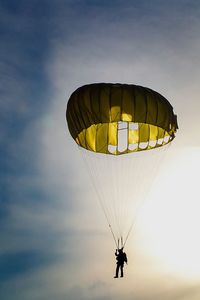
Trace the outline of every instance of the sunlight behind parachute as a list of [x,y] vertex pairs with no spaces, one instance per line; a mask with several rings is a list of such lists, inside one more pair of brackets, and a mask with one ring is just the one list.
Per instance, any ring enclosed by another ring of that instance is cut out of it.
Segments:
[[161,162],[164,158],[167,149],[170,145],[150,151],[144,156],[141,152],[135,153],[134,158],[132,155],[114,156],[99,154],[94,154],[93,152],[84,150],[83,148],[79,148],[84,160],[86,168],[89,172],[92,184],[104,213],[106,219],[109,226],[111,226],[117,245],[119,238],[120,245],[125,244],[135,224],[137,213],[141,208],[156,176],[159,167]]
[[[200,158],[200,149],[196,148],[188,148],[177,151],[172,151],[167,160],[168,164],[164,165],[163,176],[158,179],[151,194],[148,203],[146,203],[140,216],[140,225],[144,232],[144,248],[148,249],[149,255],[155,259],[155,263],[175,274],[194,280],[200,278],[200,265],[199,261],[200,253],[200,242],[199,235],[200,221],[199,214],[200,210],[199,193],[199,180]],[[166,191],[170,188],[170,193],[164,192],[161,199],[160,196],[161,190]],[[159,185],[159,189],[155,188]]]

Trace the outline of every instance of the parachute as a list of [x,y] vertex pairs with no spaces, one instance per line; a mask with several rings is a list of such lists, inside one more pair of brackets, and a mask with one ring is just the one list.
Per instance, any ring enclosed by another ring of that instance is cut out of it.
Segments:
[[72,137],[82,151],[86,166],[90,174],[92,183],[95,189],[117,247],[121,241],[121,247],[124,247],[134,223],[137,211],[144,199],[153,180],[155,171],[160,163],[160,149],[165,149],[168,143],[169,145],[175,137],[176,130],[178,129],[177,118],[169,101],[160,94],[149,88],[131,84],[94,83],[82,86],[72,93],[67,104],[66,117],[69,130]]

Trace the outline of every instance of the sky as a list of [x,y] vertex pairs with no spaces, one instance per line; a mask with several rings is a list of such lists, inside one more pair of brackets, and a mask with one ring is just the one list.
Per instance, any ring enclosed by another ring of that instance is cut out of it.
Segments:
[[[200,2],[195,0],[131,0],[50,0],[0,0],[0,70],[0,113],[1,117],[0,138],[0,298],[4,300],[14,299],[19,300],[84,300],[88,299],[99,300],[123,299],[132,300],[198,300],[200,296],[200,263],[199,216],[200,206],[198,197],[200,157],[199,123],[200,65]],[[159,92],[171,102],[178,117],[179,128],[177,136],[165,157],[154,184],[139,215],[126,249],[129,261],[125,271],[125,278],[117,280],[113,279],[115,269],[114,244],[80,153],[68,131],[65,116],[67,101],[73,91],[80,86],[96,82],[131,83],[149,87]]]

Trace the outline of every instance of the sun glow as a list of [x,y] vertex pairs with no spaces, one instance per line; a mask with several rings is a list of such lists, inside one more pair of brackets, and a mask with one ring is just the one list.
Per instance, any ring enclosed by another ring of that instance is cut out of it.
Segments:
[[145,248],[148,249],[150,256],[166,270],[180,274],[185,277],[195,278],[200,277],[200,239],[199,235],[200,223],[199,174],[200,170],[200,149],[196,148],[189,148],[183,150],[171,153],[167,158],[163,167],[158,175],[158,179],[152,191],[140,216],[140,220],[145,236]]

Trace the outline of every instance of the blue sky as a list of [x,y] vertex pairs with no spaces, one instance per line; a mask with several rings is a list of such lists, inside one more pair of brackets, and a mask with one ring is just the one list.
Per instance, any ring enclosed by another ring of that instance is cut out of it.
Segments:
[[[199,157],[199,118],[200,34],[200,4],[193,0],[166,1],[162,0],[120,1],[52,0],[28,1],[0,0],[0,34],[1,38],[0,57],[1,72],[0,77],[1,87],[0,113],[1,117],[0,142],[0,297],[4,300],[17,299],[21,300],[30,299],[36,300],[55,299],[80,300],[91,299],[128,299],[146,300],[169,299],[176,300],[183,299],[198,300],[200,295],[199,283],[200,269],[196,270],[197,275],[194,280],[175,274],[174,268],[161,268],[159,264],[155,266],[151,256],[142,251],[147,246],[142,239],[148,241],[148,237],[138,229],[135,240],[133,254],[129,254],[134,262],[129,271],[131,275],[121,286],[111,281],[114,266],[113,245],[100,210],[96,209],[95,194],[88,186],[89,181],[80,154],[68,133],[65,118],[67,99],[76,88],[84,84],[94,82],[126,82],[147,86],[158,91],[171,101],[178,116],[180,130],[174,151],[181,151],[189,146],[195,148],[194,157]],[[186,164],[191,174],[198,166],[199,160]],[[194,240],[190,240],[191,245],[199,249]],[[181,187],[181,182],[177,182],[176,190]],[[190,189],[184,191],[189,197]],[[187,177],[185,187],[191,178]]]

